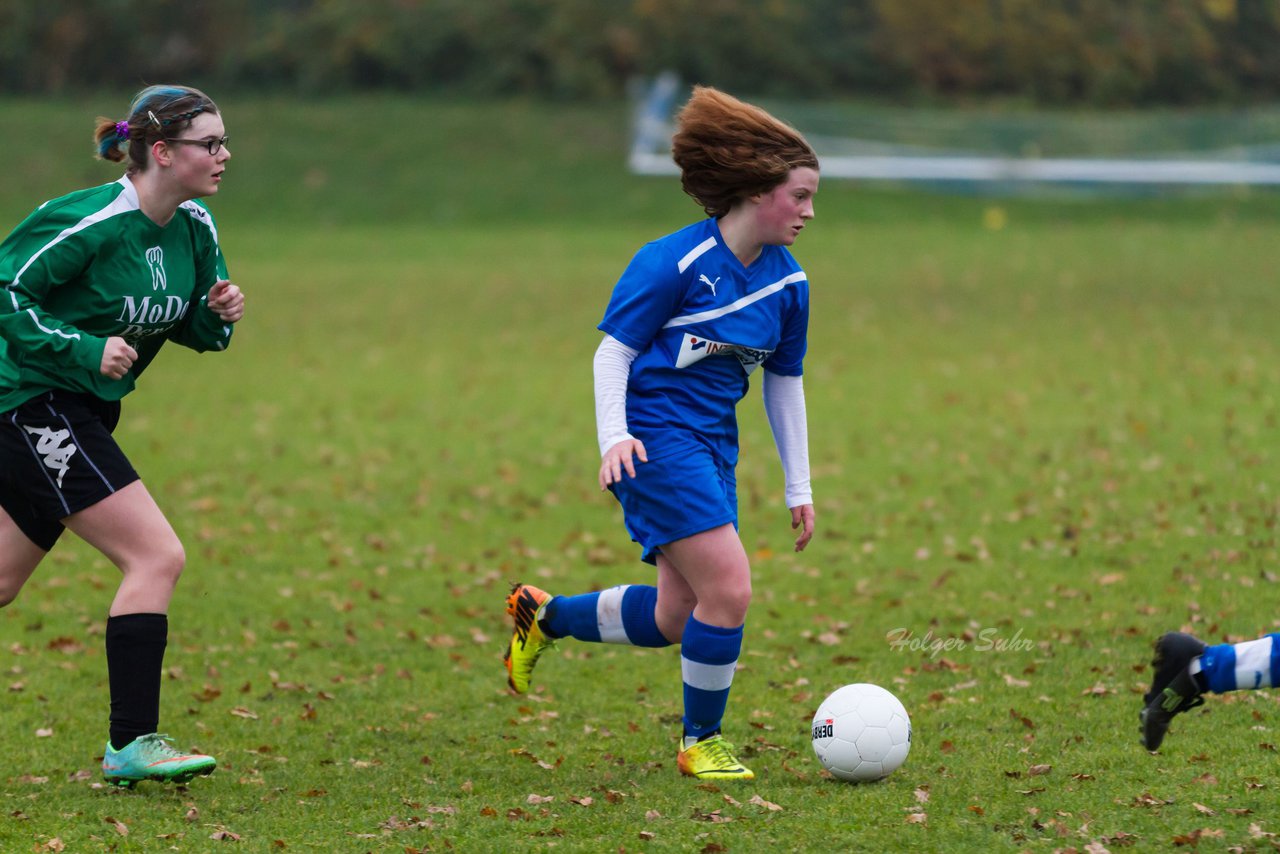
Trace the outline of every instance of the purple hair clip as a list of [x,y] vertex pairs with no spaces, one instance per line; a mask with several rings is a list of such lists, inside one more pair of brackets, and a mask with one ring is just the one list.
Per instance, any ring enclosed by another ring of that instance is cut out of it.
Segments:
[[129,126],[127,121],[118,121],[115,125],[115,133],[118,140],[121,141],[127,140],[129,136]]

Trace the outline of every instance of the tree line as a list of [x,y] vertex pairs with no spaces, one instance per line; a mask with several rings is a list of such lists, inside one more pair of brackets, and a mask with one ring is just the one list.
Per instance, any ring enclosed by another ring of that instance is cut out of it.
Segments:
[[1013,98],[1040,105],[1130,106],[1260,102],[1280,96],[1280,3],[1275,0],[177,0],[0,0],[0,88],[11,94],[50,94],[178,80],[216,89],[260,89],[311,94],[338,91],[400,90],[464,96],[530,95],[561,99],[616,99],[636,79],[671,69],[683,79],[756,95],[812,99],[871,97],[914,100]]

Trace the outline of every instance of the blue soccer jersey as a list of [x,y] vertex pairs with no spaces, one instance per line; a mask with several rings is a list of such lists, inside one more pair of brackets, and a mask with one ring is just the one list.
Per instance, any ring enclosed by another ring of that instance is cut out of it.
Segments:
[[785,246],[766,246],[750,266],[744,266],[726,245],[716,219],[707,219],[645,245],[635,256],[614,289],[599,329],[639,352],[631,367],[626,399],[628,431],[645,444],[650,460],[701,444],[708,447],[728,465],[736,465],[738,454],[736,403],[747,393],[749,374],[759,366],[779,375],[800,376],[806,348],[809,300],[807,277]]

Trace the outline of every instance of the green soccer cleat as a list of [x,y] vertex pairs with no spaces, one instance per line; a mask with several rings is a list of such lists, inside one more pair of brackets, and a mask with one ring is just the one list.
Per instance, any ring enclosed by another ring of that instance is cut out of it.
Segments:
[[517,583],[513,587],[506,601],[506,612],[514,619],[514,630],[503,659],[508,671],[508,684],[514,693],[523,694],[528,692],[533,669],[542,653],[554,645],[554,640],[545,635],[538,624],[547,604],[554,597],[534,586]]
[[1205,651],[1206,645],[1194,636],[1179,632],[1168,632],[1156,641],[1152,660],[1153,678],[1151,690],[1144,696],[1144,707],[1140,713],[1142,740],[1147,750],[1155,752],[1160,746],[1174,716],[1204,704],[1203,692],[1189,668],[1190,662]]
[[677,765],[682,774],[705,780],[753,780],[755,775],[736,758],[733,746],[717,733],[680,751],[677,758]]
[[209,775],[215,770],[217,762],[213,757],[200,754],[183,753],[175,749],[168,743],[172,740],[166,735],[153,733],[139,737],[117,752],[108,741],[104,754],[102,768],[105,780],[110,784],[125,788],[131,788],[140,780],[152,780],[160,782],[185,783],[198,775]]

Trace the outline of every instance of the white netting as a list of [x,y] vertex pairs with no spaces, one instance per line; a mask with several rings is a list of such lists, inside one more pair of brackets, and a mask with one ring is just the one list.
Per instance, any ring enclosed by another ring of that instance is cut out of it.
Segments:
[[[1109,190],[1206,185],[1280,185],[1280,107],[1226,110],[1060,113],[1004,112],[758,102],[803,132],[819,154],[824,177],[947,183],[990,191],[1022,191],[1048,186]],[[662,75],[637,98],[630,166],[635,173],[670,175],[678,172],[670,156],[671,118],[677,96],[684,93],[674,75]]]

